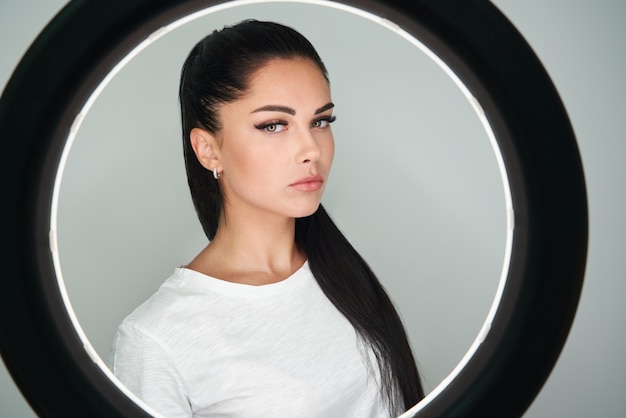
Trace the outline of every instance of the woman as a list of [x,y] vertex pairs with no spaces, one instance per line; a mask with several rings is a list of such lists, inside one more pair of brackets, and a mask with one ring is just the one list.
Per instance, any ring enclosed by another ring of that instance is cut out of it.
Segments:
[[293,29],[275,23],[250,20],[213,33],[194,46],[182,69],[180,93],[184,151],[188,180],[195,208],[210,244],[185,267],[178,268],[157,293],[122,322],[115,342],[111,368],[121,381],[153,408],[167,417],[386,417],[398,415],[424,397],[414,360],[401,321],[376,277],[331,221],[320,203],[333,160],[334,144],[330,124],[335,120],[326,68],[310,43]]

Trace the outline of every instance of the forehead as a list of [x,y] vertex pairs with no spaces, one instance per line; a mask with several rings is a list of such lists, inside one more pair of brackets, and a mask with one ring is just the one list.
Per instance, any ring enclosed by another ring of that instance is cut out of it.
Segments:
[[315,62],[307,58],[303,58],[285,59],[277,58],[270,60],[264,65],[250,76],[248,84],[248,90],[246,96],[265,95],[270,96],[305,96],[314,100],[317,97],[330,98],[330,90],[328,82],[322,71]]

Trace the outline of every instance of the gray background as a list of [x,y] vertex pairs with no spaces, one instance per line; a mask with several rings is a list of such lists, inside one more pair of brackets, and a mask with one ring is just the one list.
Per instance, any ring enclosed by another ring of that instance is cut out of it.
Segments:
[[[315,20],[316,14],[290,9],[283,19],[310,37],[329,67],[339,119],[334,128],[338,149],[331,183],[323,201],[344,232],[372,265],[390,291],[403,316],[429,390],[449,372],[470,345],[488,309],[502,261],[504,226],[502,195],[493,157],[474,116],[451,84],[418,53],[406,54],[407,45],[386,32],[349,17],[339,37],[332,35],[339,25],[329,16]],[[100,355],[105,357],[117,322],[151,293],[176,265],[184,263],[204,244],[187,197],[179,156],[175,86],[179,66],[191,43],[207,32],[207,21],[169,36],[132,62],[110,85],[89,114],[70,157],[63,186],[59,223],[59,245],[68,292],[83,329]],[[589,188],[591,225],[588,271],[578,315],[564,352],[546,385],[526,416],[616,416],[625,409],[617,379],[625,372],[620,356],[625,349],[624,309],[618,300],[624,293],[618,251],[624,248],[624,198],[619,185],[625,174],[616,159],[624,155],[623,126],[618,98],[625,85],[616,78],[624,60],[624,29],[617,27],[626,7],[618,1],[596,2],[495,2],[525,35],[546,66],[562,96],[579,139]],[[1,79],[4,83],[30,42],[64,2],[44,1],[0,5]],[[0,377],[0,414],[13,417],[33,416],[4,369]],[[275,11],[260,9],[241,17],[273,18]],[[95,209],[106,203],[108,216],[94,218]],[[147,160],[147,168],[127,174],[141,160]],[[138,123],[136,109],[148,110],[146,119]],[[96,236],[101,247],[80,245]],[[224,16],[223,24],[239,20],[235,15]],[[131,89],[133,93],[122,100],[120,94]],[[410,88],[401,80],[412,80]],[[155,92],[154,83],[164,87]]]

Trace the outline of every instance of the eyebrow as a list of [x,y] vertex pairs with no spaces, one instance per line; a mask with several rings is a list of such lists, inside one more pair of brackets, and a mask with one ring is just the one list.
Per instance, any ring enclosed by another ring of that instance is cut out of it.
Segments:
[[[286,113],[291,115],[295,115],[296,111],[292,108],[286,106],[276,105],[267,105],[260,107],[251,112],[252,113],[260,112],[265,111],[274,111]],[[333,108],[335,106],[331,101],[325,105],[315,110],[314,114],[316,115]]]
[[332,109],[335,105],[331,102],[330,102],[325,105],[317,109],[314,114],[316,115],[321,113],[327,110]]

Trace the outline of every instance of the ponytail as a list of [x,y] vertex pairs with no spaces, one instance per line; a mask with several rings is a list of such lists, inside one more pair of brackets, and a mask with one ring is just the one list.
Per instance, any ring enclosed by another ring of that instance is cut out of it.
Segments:
[[378,364],[383,392],[392,413],[399,414],[410,408],[422,399],[424,395],[414,358],[401,320],[386,292],[368,265],[338,229],[321,205],[312,216],[296,220],[296,242],[306,253],[311,270],[324,293],[334,305],[349,321],[363,340],[371,347]]

